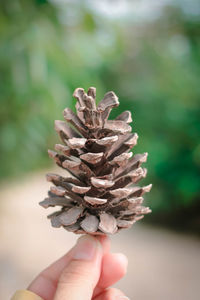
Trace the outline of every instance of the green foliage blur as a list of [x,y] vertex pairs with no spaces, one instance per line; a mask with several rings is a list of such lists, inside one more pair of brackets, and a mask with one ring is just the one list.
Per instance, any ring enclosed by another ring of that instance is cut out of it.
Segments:
[[200,60],[200,4],[194,0],[187,7],[185,1],[175,1],[164,4],[157,14],[150,12],[148,17],[136,16],[133,8],[128,11],[127,16],[116,17],[107,15],[98,9],[98,5],[94,8],[91,1],[2,0],[0,12],[0,156],[1,160],[0,171],[0,179],[23,174],[28,171],[49,166],[51,162],[46,152],[58,139],[54,131],[54,119],[62,119],[62,110],[66,107],[74,107],[75,101],[72,97],[73,90],[80,86],[86,89],[90,86],[96,86],[98,100],[109,90],[114,90],[119,97],[121,105],[110,116],[114,117],[124,110],[130,110],[133,114],[133,130],[139,134],[139,142],[134,152],[149,152],[148,166],[149,175],[145,181],[154,185],[152,192],[146,197],[154,213],[146,218],[152,221],[178,225],[182,227],[200,228],[200,207],[199,203],[200,175]]

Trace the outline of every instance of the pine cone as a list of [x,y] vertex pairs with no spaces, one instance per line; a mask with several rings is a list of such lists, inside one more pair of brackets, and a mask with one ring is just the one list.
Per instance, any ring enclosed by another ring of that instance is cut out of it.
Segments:
[[47,174],[47,180],[54,184],[48,193],[48,197],[39,204],[45,208],[52,206],[60,206],[61,210],[55,212],[47,217],[51,220],[53,227],[63,227],[67,230],[75,233],[104,234],[113,234],[124,228],[128,228],[137,221],[143,218],[143,215],[151,212],[150,208],[141,206],[143,200],[142,196],[145,192],[149,192],[152,185],[141,187],[133,185],[146,176],[147,170],[140,167],[143,162],[146,162],[147,157],[147,153],[133,155],[129,150],[136,145],[138,137],[137,133],[131,133],[131,128],[128,124],[132,121],[130,112],[126,111],[121,114],[114,120],[108,120],[111,110],[119,105],[118,98],[114,92],[107,92],[103,98],[96,107],[96,89],[91,86],[86,94],[83,88],[77,88],[73,95],[77,100],[76,106],[77,116],[71,109],[67,108],[64,111],[64,119],[73,126],[71,127],[65,121],[55,120],[55,129],[59,135],[63,144],[55,144],[55,150],[60,153],[49,150],[49,156],[54,159],[57,165],[69,172],[72,176],[63,177],[55,174]]

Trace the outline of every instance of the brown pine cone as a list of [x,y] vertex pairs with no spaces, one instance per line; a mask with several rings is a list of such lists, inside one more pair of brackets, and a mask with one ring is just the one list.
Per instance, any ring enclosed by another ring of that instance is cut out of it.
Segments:
[[137,133],[131,133],[132,128],[128,124],[132,122],[130,111],[123,112],[114,120],[108,120],[111,110],[119,105],[118,98],[113,91],[106,93],[103,99],[96,106],[96,89],[91,86],[86,94],[83,88],[77,88],[73,95],[77,99],[76,108],[77,114],[67,107],[64,111],[64,119],[73,126],[72,127],[64,121],[55,120],[55,129],[59,135],[63,143],[54,145],[56,151],[48,150],[49,156],[55,160],[56,164],[67,171],[66,177],[55,174],[47,174],[47,180],[53,183],[46,199],[39,204],[45,208],[52,206],[60,206],[61,209],[48,216],[53,227],[63,227],[69,231],[76,233],[103,234],[113,234],[124,228],[129,228],[137,221],[143,218],[143,215],[151,212],[150,208],[142,206],[143,198],[143,194],[150,191],[152,185],[141,187],[135,185],[138,181],[146,176],[147,171],[145,168],[141,168],[141,164],[147,160],[147,153],[133,155],[130,149],[136,145],[138,137]]

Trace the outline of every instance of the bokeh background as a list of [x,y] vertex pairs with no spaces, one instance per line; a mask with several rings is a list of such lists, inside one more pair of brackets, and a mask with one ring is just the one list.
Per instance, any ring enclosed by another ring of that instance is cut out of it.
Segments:
[[200,2],[196,0],[123,0],[80,1],[76,0],[17,0],[13,1],[1,0],[0,6],[0,177],[1,182],[0,217],[0,231],[2,235],[0,249],[0,263],[2,280],[0,293],[3,299],[9,298],[15,288],[23,288],[43,266],[64,253],[77,238],[69,234],[51,229],[45,218],[46,212],[36,205],[44,197],[48,187],[44,177],[47,170],[55,169],[46,152],[47,148],[52,148],[58,139],[53,128],[54,119],[62,119],[62,112],[65,107],[74,107],[75,101],[72,97],[74,89],[80,86],[86,89],[90,86],[97,87],[97,97],[100,101],[106,91],[113,90],[119,96],[120,106],[112,112],[111,118],[128,109],[133,113],[133,130],[139,134],[138,146],[133,150],[138,153],[148,151],[148,176],[144,183],[153,183],[153,188],[150,194],[146,196],[146,201],[153,211],[151,215],[146,216],[143,222],[113,238],[113,250],[125,252],[131,261],[127,277],[119,285],[131,299],[137,297],[141,300],[198,299],[200,292],[198,281],[200,264],[200,244],[199,240],[200,224],[200,138]]

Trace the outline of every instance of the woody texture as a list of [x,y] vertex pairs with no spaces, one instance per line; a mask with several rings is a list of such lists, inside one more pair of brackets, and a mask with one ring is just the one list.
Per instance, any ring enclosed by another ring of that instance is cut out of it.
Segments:
[[77,101],[76,104],[76,115],[71,109],[67,108],[64,111],[64,117],[65,121],[55,120],[55,129],[59,135],[63,144],[55,144],[55,151],[49,150],[49,156],[54,159],[57,165],[66,171],[66,177],[55,174],[47,174],[47,180],[53,184],[48,193],[48,197],[39,204],[45,208],[58,206],[59,210],[48,216],[53,227],[63,227],[67,230],[78,234],[85,233],[97,235],[113,234],[123,229],[131,227],[135,222],[143,218],[144,214],[151,212],[150,208],[142,206],[144,193],[149,192],[151,188],[151,184],[143,187],[136,185],[140,180],[146,176],[147,170],[140,165],[147,161],[147,153],[133,155],[132,148],[136,145],[138,137],[137,133],[132,133],[132,127],[128,124],[132,122],[131,114],[128,110],[122,113],[114,120],[108,119],[111,110],[119,105],[118,98],[114,92],[108,92],[100,102],[96,105],[96,88],[90,87],[87,93],[81,88],[77,88],[73,95]]

